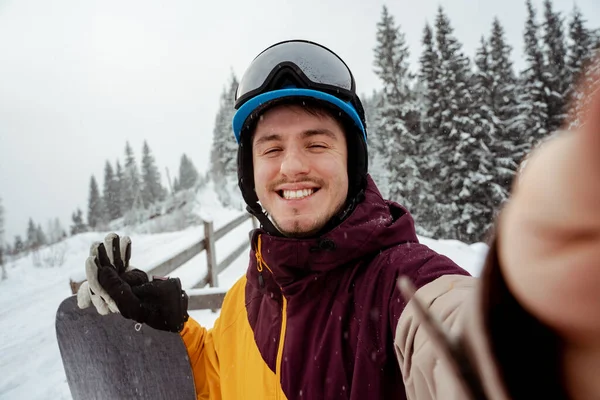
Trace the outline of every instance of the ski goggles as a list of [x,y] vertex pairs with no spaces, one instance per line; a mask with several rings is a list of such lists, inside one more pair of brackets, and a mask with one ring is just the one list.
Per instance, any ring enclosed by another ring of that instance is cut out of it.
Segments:
[[351,115],[366,137],[363,107],[355,91],[355,80],[350,70],[344,61],[332,51],[316,43],[302,40],[291,40],[275,44],[260,53],[252,62],[244,74],[237,88],[235,100],[235,109],[238,110],[234,119],[234,132],[238,141],[242,123],[256,106],[270,99],[274,98],[305,95],[332,102]]
[[267,91],[281,88],[287,78],[300,87],[324,91],[349,102],[355,97],[355,82],[351,71],[342,59],[330,50],[316,43],[300,40],[292,40],[278,43],[261,52],[252,62],[241,79],[236,93],[235,108],[237,109],[250,98]]

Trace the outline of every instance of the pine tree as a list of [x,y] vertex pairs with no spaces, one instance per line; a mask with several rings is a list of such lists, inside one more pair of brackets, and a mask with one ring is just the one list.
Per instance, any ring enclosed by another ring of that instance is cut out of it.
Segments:
[[413,78],[409,71],[408,60],[410,54],[405,39],[404,35],[396,24],[394,18],[390,15],[386,6],[383,6],[381,21],[377,25],[375,56],[374,64],[376,73],[383,83],[383,91],[384,99],[393,106],[399,106],[410,100],[412,94],[410,90],[410,80]]
[[52,244],[56,243],[60,241],[65,237],[66,237],[66,233],[59,219],[55,218],[48,221],[47,228],[47,243]]
[[473,102],[471,106],[474,125],[470,134],[462,133],[456,151],[464,159],[461,163],[463,180],[455,179],[460,185],[455,190],[460,188],[459,193],[453,192],[455,202],[459,215],[458,219],[453,222],[453,229],[461,240],[470,242],[481,241],[492,222],[492,213],[495,205],[491,190],[494,180],[495,163],[491,149],[495,139],[501,129],[501,125],[493,110],[492,101],[493,77],[490,62],[491,58],[488,42],[482,37],[480,46],[477,51],[475,59],[476,71],[473,76],[472,83]]
[[234,102],[235,94],[238,84],[237,78],[232,74],[230,83],[225,87],[221,95],[220,102],[220,106],[216,118],[213,133],[213,143],[211,151],[211,172],[215,183],[222,182],[228,177],[237,177],[236,157],[237,153],[237,145],[233,136],[232,124],[232,120],[234,112],[232,105]]
[[5,245],[4,236],[5,232],[4,223],[5,225],[4,218],[4,208],[2,204],[2,198],[0,198],[0,248],[1,248]]
[[579,8],[575,5],[569,25],[569,42],[567,60],[567,68],[569,76],[569,85],[571,88],[577,84],[581,76],[584,66],[589,60],[592,49],[592,39],[591,32],[586,28],[583,16]]
[[559,12],[553,11],[551,0],[544,0],[544,14],[545,20],[543,25],[544,29],[543,41],[544,45],[545,55],[544,75],[546,87],[548,90],[547,95],[548,115],[549,119],[547,128],[550,133],[562,127],[566,117],[566,97],[568,94],[569,77],[568,70],[565,66],[566,58],[566,49],[563,26],[563,19]]
[[489,41],[490,46],[489,63],[491,101],[490,107],[498,123],[495,125],[496,133],[493,141],[490,145],[495,162],[495,183],[492,188],[495,207],[506,200],[511,189],[513,179],[516,173],[518,165],[525,156],[522,143],[523,139],[519,131],[510,130],[517,115],[517,99],[518,83],[510,57],[512,49],[506,42],[503,28],[499,20],[495,17]]
[[72,214],[72,224],[70,229],[71,231],[71,235],[74,235],[87,231],[87,228],[83,220],[83,215],[82,211],[78,207],[77,211]]
[[468,171],[478,171],[478,160],[471,157],[474,147],[478,145],[474,136],[475,123],[472,117],[472,83],[470,61],[462,52],[462,46],[453,35],[453,30],[448,18],[440,6],[436,20],[436,48],[438,63],[434,88],[428,101],[433,106],[433,112],[430,117],[433,122],[431,136],[427,152],[428,164],[432,169],[433,176],[430,182],[442,196],[438,195],[430,211],[437,218],[444,217],[449,223],[438,225],[437,236],[468,241],[472,239],[472,235],[467,230],[470,208],[469,204],[473,202],[471,187],[476,183],[465,178]]
[[233,135],[232,120],[235,111],[233,107],[236,92],[238,84],[237,78],[232,74],[229,84],[224,89],[221,95],[220,102],[220,106],[215,121],[215,126],[213,132],[213,141],[210,158],[210,175],[213,180],[220,199],[226,205],[232,205],[232,201],[231,197],[233,193],[238,194],[237,187],[237,144]]
[[474,117],[476,121],[474,133],[476,137],[485,137],[489,138],[487,142],[489,146],[502,128],[494,107],[494,77],[491,68],[491,57],[488,44],[483,36],[480,41],[481,45],[477,50],[475,60],[476,71],[473,77],[474,109],[475,112]]
[[367,140],[368,144],[369,170],[369,174],[376,183],[381,193],[384,198],[389,198],[389,172],[388,168],[389,162],[389,155],[385,148],[384,141],[379,132],[381,117],[380,111],[383,106],[383,92],[373,91],[372,96],[362,96],[368,132]]
[[[590,54],[590,59],[586,68],[582,81],[581,90],[585,89],[589,93],[594,93],[600,90],[600,40],[599,38],[592,47],[593,49]],[[580,96],[577,100],[575,111],[575,118],[572,125],[575,127],[579,127],[582,123],[583,119],[583,114],[592,97],[588,95],[584,97],[581,93]]]
[[28,222],[27,235],[27,246],[26,246],[28,250],[35,250],[39,246],[38,239],[37,230],[36,226],[33,221],[31,217]]
[[14,245],[13,250],[14,254],[18,254],[24,251],[25,249],[25,245],[20,235],[16,235],[14,241]]
[[498,18],[494,18],[491,34],[489,41],[490,49],[489,67],[491,75],[491,91],[492,109],[501,122],[506,126],[515,115],[515,107],[517,102],[516,95],[518,84],[514,71],[511,57],[512,47],[506,42],[504,30]]
[[517,115],[509,129],[513,132],[518,132],[522,139],[522,149],[524,154],[528,154],[534,146],[548,134],[548,103],[546,95],[547,90],[544,77],[544,61],[542,51],[540,46],[539,29],[536,19],[536,13],[530,0],[526,1],[528,16],[526,23],[524,36],[526,68],[521,74],[521,88],[519,92],[517,104]]
[[38,224],[36,228],[36,234],[35,232],[36,237],[36,241],[39,246],[42,246],[48,244],[48,241],[46,236],[40,224]]
[[142,206],[141,201],[141,188],[139,174],[137,165],[134,154],[129,142],[126,142],[125,153],[125,164],[121,184],[122,202],[123,206],[122,211],[124,213],[135,208]]
[[142,153],[142,198],[145,205],[148,206],[156,202],[164,200],[165,191],[160,182],[161,178],[153,156],[149,147],[146,141],[144,141]]
[[2,274],[1,279],[4,280],[8,278],[5,265],[4,258],[4,254],[9,254],[8,247],[5,243],[4,238],[4,232],[5,234],[4,225],[4,209],[2,205],[2,200],[0,197],[0,266],[2,269]]
[[421,189],[422,199],[419,206],[422,210],[417,227],[420,234],[431,237],[438,237],[440,233],[439,224],[439,216],[437,216],[435,207],[439,193],[433,182],[436,177],[436,173],[434,169],[437,140],[436,136],[439,128],[442,111],[439,99],[439,91],[438,82],[440,71],[440,59],[436,49],[433,31],[430,25],[426,24],[423,33],[422,43],[424,48],[420,58],[419,82],[420,86],[420,96],[419,101],[421,113],[421,132],[423,132],[420,147],[426,163],[420,171],[422,178],[428,183]]
[[183,154],[180,161],[179,172],[179,176],[176,182],[177,187],[181,190],[189,189],[194,187],[198,183],[199,175],[192,161],[188,158],[186,154]]
[[108,221],[116,219],[121,216],[120,209],[120,196],[117,178],[109,161],[107,159],[105,166],[104,175],[103,198],[106,213],[106,217]]
[[590,70],[588,67],[593,60],[595,44],[593,34],[585,25],[585,21],[581,12],[575,5],[569,25],[569,42],[567,60],[567,65],[569,84],[569,90],[566,97],[568,104],[571,108],[572,119],[570,128],[576,128],[580,125],[583,109],[587,99],[584,94],[583,89],[592,84]]
[[421,200],[421,193],[424,183],[420,173],[423,162],[420,151],[419,141],[420,129],[420,113],[416,105],[416,99],[411,87],[412,75],[409,70],[408,60],[409,53],[404,36],[384,5],[381,20],[377,26],[377,45],[375,49],[375,72],[382,81],[383,85],[383,101],[379,111],[378,139],[380,148],[383,153],[381,158],[387,162],[389,185],[389,197],[393,200],[400,202],[413,212],[416,220],[421,209],[417,207]]
[[104,221],[103,219],[104,215],[104,206],[99,192],[97,183],[95,178],[92,174],[90,181],[90,186],[88,204],[88,215],[87,213],[88,226],[93,229],[100,227]]
[[124,188],[126,187],[126,183],[124,173],[119,160],[116,161],[115,180],[115,187],[118,191],[118,206],[119,213],[118,217],[122,217],[127,209],[128,211],[127,205],[127,201],[125,192]]
[[436,85],[438,81],[439,71],[439,58],[435,48],[435,44],[433,36],[433,32],[429,24],[426,24],[423,35],[422,41],[424,49],[420,59],[420,67],[419,80],[423,86],[423,97],[424,111],[421,120],[421,130],[427,134],[438,128],[441,123],[438,119],[441,114],[440,106],[437,100],[438,88]]

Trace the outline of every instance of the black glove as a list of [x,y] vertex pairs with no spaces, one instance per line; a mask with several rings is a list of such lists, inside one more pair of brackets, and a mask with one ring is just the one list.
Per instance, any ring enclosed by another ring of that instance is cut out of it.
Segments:
[[[156,278],[149,283],[147,275],[143,271],[129,268],[129,260],[131,256],[131,240],[120,241],[118,235],[113,233],[108,236],[104,244],[99,244],[97,248],[97,256],[92,259],[97,269],[97,281],[114,302],[123,316],[140,323],[144,323],[156,329],[174,332],[180,332],[188,318],[187,310],[188,298],[178,278]],[[123,241],[127,247],[121,251],[120,245]],[[112,247],[107,252],[107,244]]]

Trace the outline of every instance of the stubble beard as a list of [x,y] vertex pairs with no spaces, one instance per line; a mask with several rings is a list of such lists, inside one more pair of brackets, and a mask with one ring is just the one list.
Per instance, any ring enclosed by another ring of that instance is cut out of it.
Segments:
[[[345,203],[343,200],[334,210],[333,212],[327,214],[323,213],[316,216],[311,227],[307,229],[302,227],[300,221],[294,221],[292,229],[288,230],[283,229],[278,223],[274,217],[271,218],[276,228],[285,236],[291,238],[305,238],[313,236],[319,232],[331,219],[334,216],[341,211]],[[298,209],[293,209],[294,215],[298,215]]]

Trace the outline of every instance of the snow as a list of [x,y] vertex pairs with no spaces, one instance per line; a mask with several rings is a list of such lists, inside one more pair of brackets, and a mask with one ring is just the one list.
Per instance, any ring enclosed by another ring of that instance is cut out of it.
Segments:
[[[9,262],[7,266],[8,280],[0,282],[0,377],[0,399],[71,399],[55,336],[54,322],[56,310],[63,299],[70,295],[69,279],[79,280],[83,276],[84,263],[93,242],[102,240],[107,232],[88,232],[71,237],[60,243],[41,250],[37,256],[31,254]],[[132,237],[132,265],[147,270],[203,238],[204,231],[201,225],[176,232],[156,234],[136,234],[134,230],[118,232]],[[481,264],[487,250],[484,244],[469,245],[456,241],[419,238],[422,242],[437,251],[448,256],[472,274],[478,276]],[[216,229],[240,215],[240,211],[222,208],[211,189],[198,194],[197,212],[212,220]],[[190,289],[206,272],[206,257],[204,252],[170,274],[180,278],[185,289],[196,292],[200,289]],[[252,227],[250,219],[217,242],[216,247],[217,263],[241,243],[248,240],[248,233]],[[233,264],[218,276],[220,289],[201,289],[212,292],[227,289],[244,274],[248,261],[248,252],[244,252]],[[64,252],[64,265],[57,267],[34,266],[35,262],[54,252]],[[206,327],[212,326],[219,313],[208,310],[191,310],[190,315]]]

